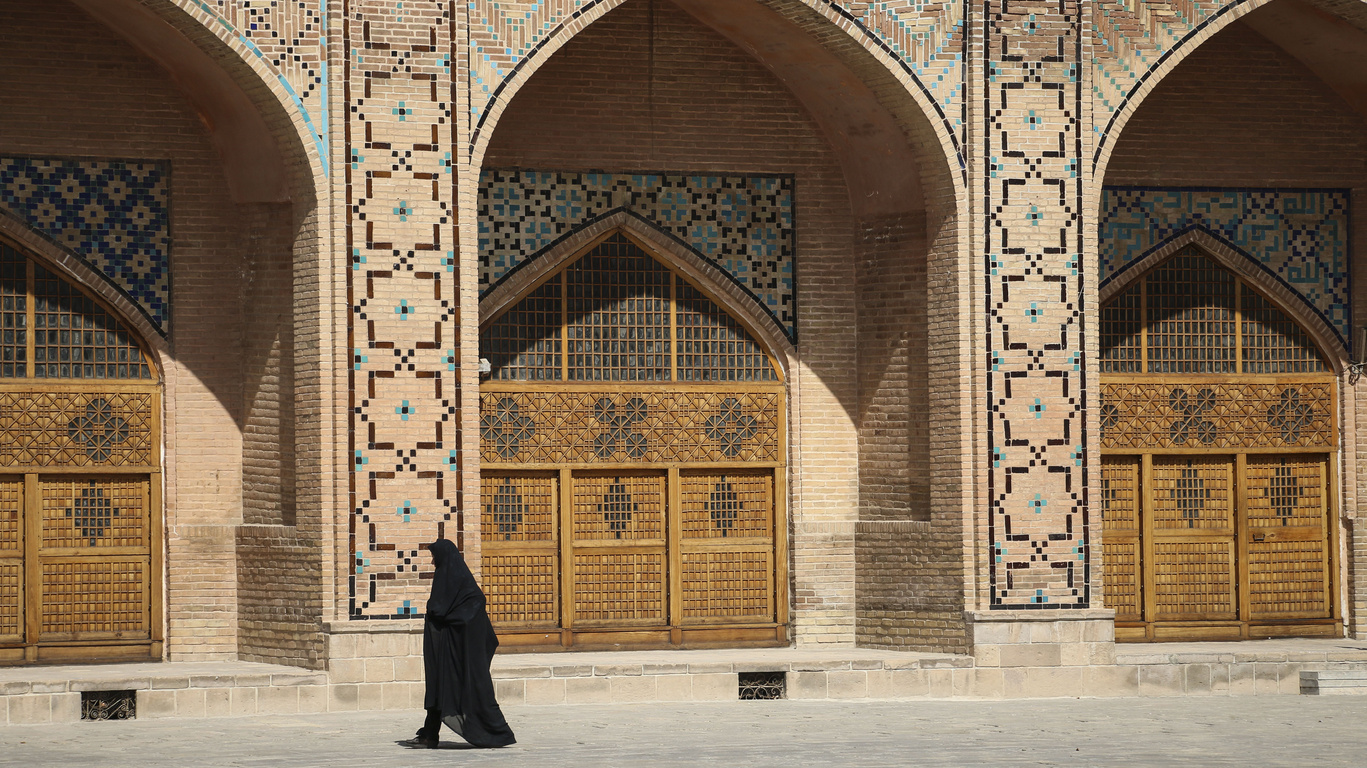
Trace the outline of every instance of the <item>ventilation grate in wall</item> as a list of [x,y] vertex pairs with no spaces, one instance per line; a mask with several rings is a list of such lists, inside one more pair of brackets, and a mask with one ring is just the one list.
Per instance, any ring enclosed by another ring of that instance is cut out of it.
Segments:
[[774,700],[786,698],[786,673],[782,671],[763,671],[761,672],[741,672],[738,676],[738,700]]
[[136,697],[134,691],[126,691],[86,691],[81,693],[81,719],[94,721],[99,720],[119,720],[136,718]]

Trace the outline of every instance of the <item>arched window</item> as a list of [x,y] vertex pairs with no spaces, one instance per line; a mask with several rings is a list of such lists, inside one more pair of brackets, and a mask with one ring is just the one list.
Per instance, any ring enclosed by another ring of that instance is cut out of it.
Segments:
[[137,658],[160,658],[159,590],[160,542],[160,399],[157,372],[141,342],[105,306],[40,262],[0,240],[0,662]]
[[482,515],[482,574],[492,617],[506,641],[516,645],[668,645],[781,642],[786,640],[783,563],[784,387],[779,368],[741,322],[727,314],[698,286],[652,257],[641,244],[618,231],[603,239],[535,287],[509,309],[483,326],[480,349],[493,370],[481,387]]
[[1105,601],[1116,610],[1118,639],[1218,639],[1337,633],[1334,579],[1334,451],[1337,441],[1335,376],[1309,335],[1273,301],[1193,245],[1158,265],[1104,305],[1101,316],[1101,416],[1103,464],[1099,503],[1102,507]]

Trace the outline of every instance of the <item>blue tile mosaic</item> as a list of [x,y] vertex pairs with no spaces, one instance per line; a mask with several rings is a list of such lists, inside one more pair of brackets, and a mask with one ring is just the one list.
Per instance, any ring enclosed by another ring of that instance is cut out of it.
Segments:
[[480,289],[483,293],[569,235],[605,215],[625,210],[646,218],[728,274],[743,288],[795,339],[797,318],[794,285],[794,178],[786,175],[709,175],[649,173],[592,173],[502,170],[484,170],[479,189]]
[[132,300],[163,335],[169,333],[170,297],[169,167],[164,163],[147,161],[111,161],[20,158],[0,158],[0,206],[86,261]]
[[1347,345],[1352,327],[1349,285],[1350,253],[1349,249],[1350,192],[1342,189],[1254,189],[1117,187],[1103,188],[1099,235],[1100,286],[1125,276],[1127,268],[1172,239],[1191,230],[1201,230],[1250,258],[1303,298]]

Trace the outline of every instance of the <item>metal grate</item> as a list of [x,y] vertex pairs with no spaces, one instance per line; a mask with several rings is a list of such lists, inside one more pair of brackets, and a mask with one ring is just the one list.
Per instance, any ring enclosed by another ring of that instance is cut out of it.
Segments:
[[86,691],[81,693],[81,719],[94,721],[101,720],[117,720],[134,719],[136,715],[136,699],[135,692],[131,690],[123,691]]
[[738,700],[777,700],[786,698],[786,673],[781,671],[762,671],[760,672],[742,672],[738,674]]

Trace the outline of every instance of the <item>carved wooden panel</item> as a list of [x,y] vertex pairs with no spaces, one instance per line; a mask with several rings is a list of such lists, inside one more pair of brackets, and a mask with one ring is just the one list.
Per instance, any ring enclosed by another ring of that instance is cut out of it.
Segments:
[[622,552],[599,550],[576,551],[573,562],[575,624],[593,626],[664,625],[667,621],[665,610],[665,555],[663,551],[647,552]]
[[150,626],[148,591],[148,563],[146,558],[64,558],[45,560],[41,566],[42,605],[40,639],[49,641],[93,639],[139,639],[148,637]]
[[122,392],[0,391],[0,467],[48,467],[59,466],[92,467],[149,466],[158,462],[154,407],[157,399],[152,392]]
[[782,394],[775,392],[705,392],[642,390],[638,392],[580,391],[482,392],[481,397],[481,449],[484,462],[505,463],[559,464],[564,463],[781,461],[780,427]]
[[1136,456],[1103,459],[1100,494],[1103,529],[1103,572],[1105,606],[1116,610],[1116,621],[1142,621],[1142,583],[1140,569],[1140,462]]
[[1100,415],[1103,449],[1130,450],[1230,448],[1251,449],[1328,447],[1334,445],[1334,384],[1331,380],[1312,383],[1165,383],[1153,382],[1125,383],[1102,381]]

